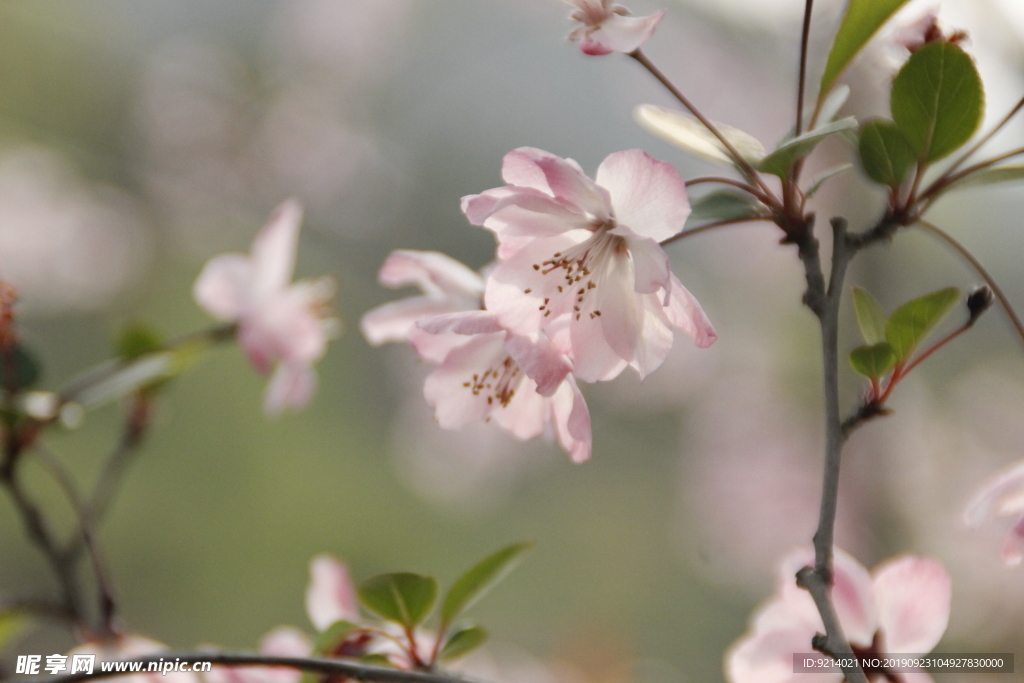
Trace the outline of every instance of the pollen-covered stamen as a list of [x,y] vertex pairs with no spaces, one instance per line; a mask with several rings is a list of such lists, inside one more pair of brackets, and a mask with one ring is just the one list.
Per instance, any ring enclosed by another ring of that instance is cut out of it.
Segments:
[[[542,275],[562,278],[562,282],[556,286],[557,294],[553,302],[551,297],[545,298],[539,308],[547,318],[567,297],[572,297],[572,309],[576,319],[580,319],[584,312],[585,303],[591,291],[597,288],[600,282],[606,260],[626,249],[625,240],[620,236],[609,234],[607,226],[600,226],[592,236],[563,252],[555,252],[551,258],[539,264],[533,264],[533,269]],[[591,319],[601,315],[599,309],[588,313]],[[533,291],[532,287],[522,290],[527,294]]]
[[477,373],[473,375],[471,380],[463,382],[462,386],[470,390],[474,396],[484,396],[489,406],[496,402],[503,407],[507,406],[514,396],[516,388],[522,379],[522,373],[517,363],[509,356],[505,356],[497,363],[489,367],[481,374]]

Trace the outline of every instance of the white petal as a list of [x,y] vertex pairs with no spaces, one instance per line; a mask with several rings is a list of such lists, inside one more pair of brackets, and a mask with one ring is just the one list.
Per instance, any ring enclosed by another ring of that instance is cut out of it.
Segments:
[[418,322],[417,326],[429,334],[439,335],[444,334],[471,335],[492,333],[504,331],[494,314],[488,311],[462,311],[454,313],[446,314],[424,319]]
[[679,281],[675,276],[670,276],[671,288],[668,304],[665,311],[671,324],[683,330],[693,338],[694,342],[698,348],[707,348],[716,341],[717,335],[710,321],[697,300]]
[[265,391],[264,398],[264,412],[269,416],[276,416],[286,409],[299,410],[307,405],[315,393],[317,385],[317,376],[310,365],[297,362],[283,362],[278,364]]
[[671,164],[654,159],[641,150],[635,149],[611,154],[601,163],[596,176],[597,183],[609,191],[617,224],[628,226],[636,234],[658,241],[663,241],[682,231],[690,210],[685,184],[678,172]]
[[417,321],[455,311],[451,303],[426,296],[420,296],[391,302],[372,309],[365,314],[361,321],[361,329],[364,336],[371,345],[376,346],[390,342],[409,342],[410,333]]
[[440,252],[403,250],[396,250],[390,254],[384,263],[379,274],[379,280],[382,285],[394,288],[409,286],[418,286],[425,294],[441,299],[454,295],[468,298],[481,296],[483,289],[483,281],[479,274],[460,262]]
[[254,300],[258,300],[287,286],[293,273],[298,245],[299,231],[303,214],[301,203],[291,198],[276,208],[266,224],[255,239],[251,251],[253,274],[252,284]]
[[665,10],[660,10],[653,15],[641,17],[622,16],[614,13],[609,15],[596,30],[586,32],[581,42],[581,48],[584,53],[591,55],[604,55],[613,52],[631,53],[641,47],[651,36],[665,14]]
[[668,257],[657,241],[637,235],[624,226],[620,226],[611,232],[625,238],[628,250],[633,261],[635,282],[634,291],[638,293],[655,293],[660,290],[669,292],[671,271]]
[[494,407],[491,414],[495,422],[501,427],[521,440],[526,440],[544,433],[548,414],[549,399],[537,393],[535,383],[526,378],[519,385],[514,396],[507,405]]
[[987,484],[972,500],[965,512],[965,522],[973,527],[979,525],[988,518],[1004,515],[1019,514],[1024,512],[1024,461],[1020,461],[998,475]]
[[573,462],[580,463],[590,459],[592,447],[591,421],[588,407],[572,375],[570,375],[561,385],[551,400],[552,419],[560,445],[569,455]]
[[252,267],[249,258],[241,254],[225,254],[213,258],[207,262],[193,286],[193,295],[198,304],[215,318],[227,321],[234,321],[239,319],[247,308],[252,278]]

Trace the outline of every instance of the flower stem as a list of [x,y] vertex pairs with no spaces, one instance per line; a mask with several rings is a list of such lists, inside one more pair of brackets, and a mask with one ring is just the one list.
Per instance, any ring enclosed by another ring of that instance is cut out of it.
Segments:
[[710,120],[705,117],[690,101],[649,59],[641,50],[638,49],[628,54],[646,69],[695,117],[720,141],[735,163],[749,180],[757,185],[766,196],[774,199],[772,192],[763,182],[754,168],[735,148]]
[[796,109],[795,138],[802,133],[807,61],[810,27],[813,5],[813,0],[806,0],[801,39],[797,99]]

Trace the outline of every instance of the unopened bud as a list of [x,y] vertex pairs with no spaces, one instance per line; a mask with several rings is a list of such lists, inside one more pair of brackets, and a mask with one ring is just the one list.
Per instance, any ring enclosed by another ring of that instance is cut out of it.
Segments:
[[993,292],[986,284],[973,290],[969,295],[967,299],[967,305],[970,316],[969,323],[973,324],[981,314],[985,312],[991,305],[993,301]]

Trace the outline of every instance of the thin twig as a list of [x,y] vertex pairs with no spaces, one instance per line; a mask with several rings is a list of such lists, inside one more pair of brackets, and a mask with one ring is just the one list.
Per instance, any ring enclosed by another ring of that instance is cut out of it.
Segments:
[[[36,441],[33,450],[38,460],[50,473],[63,491],[74,511],[79,525],[77,537],[81,538],[82,547],[87,551],[93,570],[100,604],[100,632],[104,634],[112,633],[116,606],[111,585],[107,571],[95,541],[93,533],[93,522],[80,494],[73,478],[56,455],[40,441]],[[75,557],[65,552],[63,556],[64,562],[74,567]]]
[[668,91],[720,141],[735,163],[752,182],[756,183],[767,197],[774,197],[771,191],[760,178],[757,172],[750,163],[736,149],[711,121],[704,116],[674,84],[652,63],[639,48],[628,54],[650,72]]
[[[243,667],[258,666],[273,666],[324,674],[338,675],[369,683],[477,683],[473,679],[423,671],[408,671],[336,659],[288,657],[243,653],[201,652],[168,652],[131,658],[130,662],[141,662],[144,668],[151,664],[158,665],[157,672],[162,664],[209,662],[214,665]],[[67,683],[129,675],[138,671],[95,671],[91,673],[82,673],[14,679],[13,683]]]
[[951,247],[972,266],[975,271],[981,276],[999,301],[1003,309],[1023,342],[1024,342],[1024,324],[995,280],[969,250],[949,234],[927,220],[919,219],[916,224],[922,227],[932,234],[938,237]]
[[688,237],[706,232],[722,227],[747,223],[771,220],[766,216],[759,216],[734,219],[727,219],[705,224],[697,227],[685,230],[671,237],[664,240],[659,243],[663,246],[679,241]]
[[958,181],[967,177],[974,173],[994,165],[1001,161],[1024,154],[1024,148],[1018,148],[999,155],[968,167],[957,173],[942,176],[934,182],[924,191],[917,197],[918,201],[931,199],[939,192]]
[[763,203],[768,205],[770,201],[759,189],[750,185],[734,179],[723,177],[707,176],[684,181],[687,188],[698,184],[715,183],[722,184],[734,187],[750,194]]
[[[815,564],[800,571],[797,576],[797,583],[811,594],[825,627],[825,634],[813,643],[814,648],[832,653],[848,661],[852,661],[853,652],[836,614],[832,601],[834,528],[838,499],[841,453],[844,439],[840,415],[838,381],[838,328],[839,308],[847,265],[858,249],[848,240],[846,220],[836,217],[832,220],[833,236],[832,264],[827,289],[821,268],[818,243],[809,229],[798,241],[799,255],[804,265],[808,288],[803,301],[817,316],[821,328],[826,431],[825,458],[818,526],[814,536]],[[851,683],[867,683],[867,678],[858,665],[843,667],[844,676]]]

